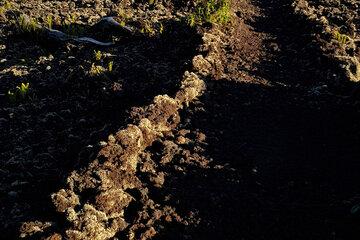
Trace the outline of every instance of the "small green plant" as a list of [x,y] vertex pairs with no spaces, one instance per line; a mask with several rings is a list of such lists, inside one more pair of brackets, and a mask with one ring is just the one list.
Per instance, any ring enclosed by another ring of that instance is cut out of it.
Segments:
[[10,102],[15,102],[19,99],[23,99],[27,97],[29,93],[30,89],[30,84],[28,83],[22,83],[18,86],[17,86],[15,91],[10,90],[7,92],[7,96],[8,96]]
[[344,34],[342,34],[338,31],[334,31],[333,35],[334,39],[336,39],[341,45],[345,45],[350,39],[350,37],[348,35]]
[[157,36],[163,33],[164,31],[164,27],[162,23],[156,22],[146,21],[142,23],[142,27],[140,30],[140,32],[148,36],[152,37]]
[[77,19],[77,16],[75,14],[71,14],[70,17],[70,22],[72,23],[76,23]]
[[99,50],[95,51],[94,49],[94,53],[95,59],[96,61],[100,61],[102,59],[103,55],[101,51]]
[[67,19],[66,19],[62,21],[62,25],[64,29],[64,32],[70,35],[80,35],[84,33],[85,29],[86,28],[82,25],[77,24],[77,19],[78,19],[76,15],[74,14],[72,14],[68,16]]
[[26,97],[29,91],[29,83],[21,83],[21,85],[16,87],[20,96],[23,98],[25,98],[25,95]]
[[108,64],[108,71],[111,72],[113,71],[113,61],[110,61]]
[[126,23],[130,17],[126,12],[124,9],[120,8],[119,8],[117,12],[117,14],[119,18],[119,20],[120,26],[124,27],[126,24]]
[[51,29],[52,29],[53,25],[53,19],[51,15],[48,15],[46,20],[47,22],[46,23],[48,28]]
[[187,21],[188,25],[192,27],[195,26],[197,22],[196,18],[196,14],[194,13],[193,13],[189,15],[187,19]]
[[164,27],[162,23],[160,23],[159,28],[159,32],[161,35],[164,31]]
[[12,8],[12,4],[8,1],[5,1],[3,6],[7,9],[11,9]]
[[17,20],[17,26],[20,32],[25,33],[35,33],[40,29],[39,26],[38,22],[36,20],[25,15],[20,15]]
[[230,7],[229,0],[199,0],[196,4],[196,5],[193,11],[188,15],[187,20],[188,25],[192,27],[196,25],[201,25],[205,23],[214,23],[223,24],[227,23],[230,19]]
[[151,23],[147,22],[145,22],[143,26],[140,31],[140,32],[150,36],[154,36],[156,32],[154,27],[153,27]]
[[90,70],[90,75],[93,76],[98,76],[103,74],[104,72],[105,74],[106,69],[103,67],[99,65],[96,65],[93,63]]
[[132,19],[132,15],[131,12],[127,12],[127,11],[120,7],[121,8],[118,8],[117,12],[117,16],[121,19],[119,20],[126,23],[128,20]]

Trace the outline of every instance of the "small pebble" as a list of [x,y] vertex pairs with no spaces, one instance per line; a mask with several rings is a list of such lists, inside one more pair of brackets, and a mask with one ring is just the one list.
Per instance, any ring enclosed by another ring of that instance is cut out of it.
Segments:
[[111,143],[115,143],[116,141],[115,137],[113,135],[109,135],[108,137],[108,141]]
[[176,141],[177,144],[186,144],[186,142],[187,142],[185,137],[181,136],[179,136]]
[[85,124],[86,122],[86,120],[84,119],[80,119],[79,122],[81,124]]
[[198,133],[197,138],[198,141],[203,142],[206,140],[206,135],[203,133]]

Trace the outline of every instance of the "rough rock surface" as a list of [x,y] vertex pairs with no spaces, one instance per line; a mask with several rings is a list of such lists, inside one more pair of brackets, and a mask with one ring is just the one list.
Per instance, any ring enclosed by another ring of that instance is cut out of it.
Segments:
[[331,1],[318,1],[296,0],[293,4],[295,13],[305,18],[313,24],[316,29],[314,33],[318,34],[319,42],[325,54],[337,61],[348,80],[355,82],[360,81],[360,65],[359,61],[360,57],[359,44],[360,40],[359,30],[357,26],[360,20],[357,12],[360,4],[353,0]]

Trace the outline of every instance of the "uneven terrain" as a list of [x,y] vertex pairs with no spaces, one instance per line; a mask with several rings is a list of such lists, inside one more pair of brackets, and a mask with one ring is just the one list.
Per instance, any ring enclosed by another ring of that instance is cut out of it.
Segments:
[[[230,2],[230,20],[224,23],[189,24],[186,17],[196,5],[195,1],[63,1],[1,1],[0,26],[0,216],[2,239],[285,239],[360,239],[360,113],[358,81],[360,81],[359,4],[354,0],[331,1],[281,0],[234,0]],[[19,21],[19,16],[36,19],[37,24],[81,37],[90,37],[112,45],[107,46],[70,39],[57,41],[47,35],[47,30],[25,32]],[[121,26],[102,25],[105,16],[112,16]],[[29,83],[27,93],[11,95],[21,84]]]

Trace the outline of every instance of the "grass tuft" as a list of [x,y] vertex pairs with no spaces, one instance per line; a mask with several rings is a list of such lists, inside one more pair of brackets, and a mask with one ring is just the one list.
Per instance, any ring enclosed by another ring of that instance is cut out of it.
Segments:
[[101,51],[99,50],[94,50],[94,56],[96,61],[100,61],[103,57],[103,55]]
[[113,71],[113,61],[110,61],[108,64],[108,71],[111,72]]
[[344,45],[350,41],[350,37],[349,36],[345,34],[341,34],[340,32],[336,31],[334,31],[333,34],[334,39],[338,41],[340,44],[341,45],[343,46]]
[[17,18],[16,26],[17,25],[18,30],[22,33],[35,33],[39,30],[39,26],[38,22],[34,19],[23,14]]
[[187,22],[191,27],[197,25],[201,25],[205,23],[219,24],[223,24],[227,23],[230,19],[230,5],[229,0],[199,0],[196,5],[192,12],[188,15]]
[[30,88],[30,84],[28,83],[22,83],[18,86],[17,86],[15,91],[9,90],[7,93],[7,95],[9,99],[9,101],[13,103],[19,101],[17,100],[25,99],[29,94]]

